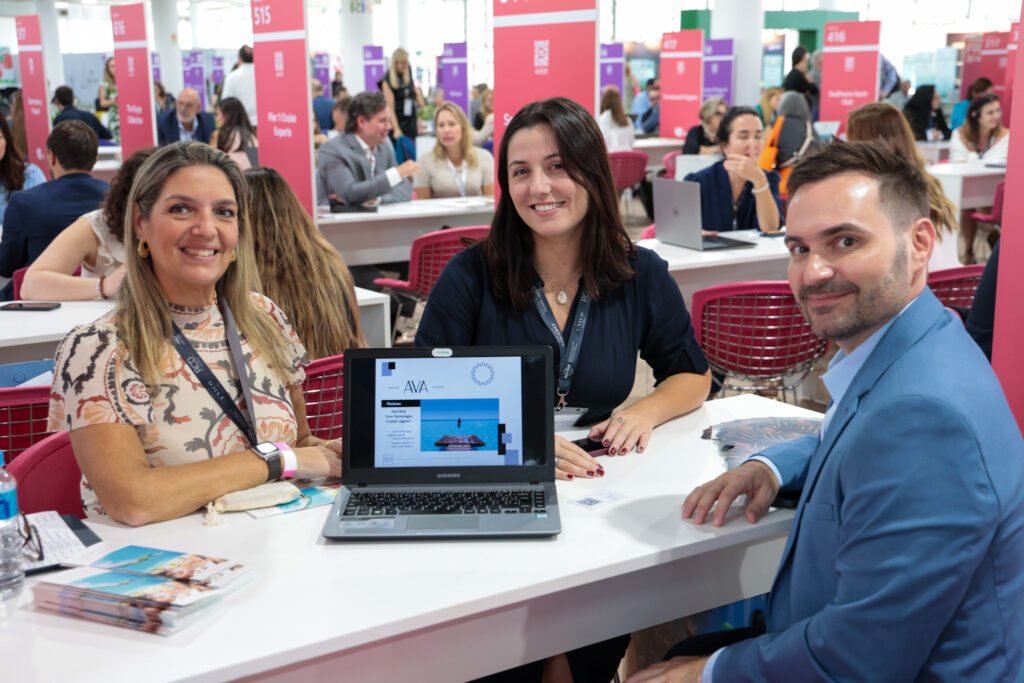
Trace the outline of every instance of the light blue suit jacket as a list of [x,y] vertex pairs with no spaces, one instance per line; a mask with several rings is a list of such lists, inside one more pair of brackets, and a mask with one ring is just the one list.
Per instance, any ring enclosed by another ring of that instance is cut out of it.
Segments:
[[1024,442],[991,367],[955,317],[927,289],[891,326],[849,387],[822,438],[807,437],[764,452],[779,469],[786,489],[803,488],[793,527],[768,601],[767,635],[725,648],[712,671],[716,681],[1024,681]]

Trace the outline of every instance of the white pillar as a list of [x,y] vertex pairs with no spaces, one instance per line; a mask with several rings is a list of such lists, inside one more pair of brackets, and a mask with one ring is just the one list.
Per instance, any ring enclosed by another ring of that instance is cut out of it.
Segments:
[[753,106],[759,101],[762,52],[761,34],[764,26],[764,14],[762,0],[717,0],[711,15],[711,37],[715,39],[732,38],[735,56],[734,67],[734,102],[730,103]]
[[[343,80],[349,92],[353,96],[367,89],[364,77],[362,50],[363,46],[374,44],[373,27],[373,18],[371,13],[359,11],[355,8],[363,3],[347,2],[342,2],[341,18],[342,40],[342,58]],[[371,88],[375,85],[369,84]]]
[[415,51],[411,43],[410,25],[412,21],[412,14],[414,10],[414,4],[413,0],[397,0],[398,18],[398,35],[399,45],[413,56]]
[[51,0],[37,0],[35,4],[40,21],[40,27],[42,46],[44,72],[47,78],[47,100],[51,97],[58,86],[65,84],[65,79],[57,18],[57,12]]
[[[199,37],[199,27],[202,21],[199,10],[199,4],[198,0],[191,0],[190,7],[190,24],[192,36],[192,50],[197,50],[201,49]],[[179,59],[179,69],[182,67]]]
[[166,91],[176,96],[183,87],[182,57],[178,39],[178,26],[179,19],[176,0],[152,0],[151,5],[152,21],[156,51],[160,56],[161,82],[164,86]]

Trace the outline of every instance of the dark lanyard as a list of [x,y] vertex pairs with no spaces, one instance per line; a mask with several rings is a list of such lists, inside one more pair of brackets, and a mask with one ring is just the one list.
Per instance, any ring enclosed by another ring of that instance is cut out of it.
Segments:
[[[255,446],[259,442],[254,428],[241,412],[236,404],[229,398],[226,390],[199,355],[177,325],[172,320],[173,330],[172,343],[184,361],[224,412],[246,436],[251,446]],[[249,382],[241,351],[240,339],[235,321],[229,306],[224,302],[221,307],[225,325],[226,336],[242,389],[247,409],[251,418],[255,421],[255,415]]]
[[556,410],[564,410],[567,405],[566,398],[568,394],[577,362],[590,308],[591,300],[586,291],[580,292],[577,308],[577,313],[570,332],[568,346],[565,341],[544,294],[542,287],[538,285],[535,290],[535,305],[542,319],[555,338],[559,345],[561,356],[557,387],[557,392],[559,399]]

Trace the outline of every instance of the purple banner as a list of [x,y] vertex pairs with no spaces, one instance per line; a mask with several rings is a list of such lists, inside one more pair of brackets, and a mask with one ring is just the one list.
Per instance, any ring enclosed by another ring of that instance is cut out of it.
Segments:
[[151,64],[152,76],[154,81],[161,81],[160,62],[160,57],[159,53],[155,52],[151,52]]
[[364,78],[365,82],[364,86],[366,90],[375,90],[377,82],[383,78],[386,70],[384,56],[384,51],[382,46],[367,45],[363,47]]
[[445,43],[443,54],[440,59],[439,82],[444,91],[445,99],[459,105],[464,111],[468,111],[468,87],[467,48],[466,43]]
[[616,42],[611,44],[601,44],[600,51],[600,80],[599,85],[600,91],[599,95],[604,92],[605,88],[610,85],[616,87],[619,91],[620,95],[624,95],[625,75],[624,45]]
[[211,82],[215,85],[219,84],[224,78],[225,73],[224,70],[224,57],[216,56],[212,56],[211,61],[212,66],[211,73]]
[[330,64],[330,57],[329,53],[319,52],[314,55],[313,77],[322,83],[325,89],[325,93],[330,97],[331,89]]
[[204,76],[203,51],[191,51],[184,54],[182,59],[183,67],[183,84],[184,88],[193,88],[198,92],[200,100],[201,109],[205,111],[206,98]]
[[703,61],[704,69],[704,81],[702,98],[703,102],[712,97],[722,97],[728,105],[732,105],[734,60],[733,39],[711,39],[705,41]]

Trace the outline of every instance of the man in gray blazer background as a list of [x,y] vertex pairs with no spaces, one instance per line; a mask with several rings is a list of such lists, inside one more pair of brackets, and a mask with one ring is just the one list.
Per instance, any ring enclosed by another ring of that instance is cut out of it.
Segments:
[[317,175],[318,203],[327,205],[331,197],[350,205],[364,204],[370,202],[390,203],[412,200],[411,178],[420,171],[420,166],[410,159],[397,166],[394,152],[388,136],[391,126],[388,106],[383,93],[367,91],[355,96],[349,106],[345,133],[324,143],[320,148]]

